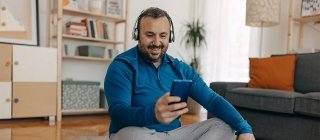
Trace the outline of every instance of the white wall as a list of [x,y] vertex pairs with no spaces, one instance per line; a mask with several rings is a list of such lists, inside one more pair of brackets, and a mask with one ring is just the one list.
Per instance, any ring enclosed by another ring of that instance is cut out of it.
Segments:
[[39,21],[39,30],[40,46],[48,46],[49,44],[49,23],[50,19],[49,2],[51,0],[39,0],[38,3]]

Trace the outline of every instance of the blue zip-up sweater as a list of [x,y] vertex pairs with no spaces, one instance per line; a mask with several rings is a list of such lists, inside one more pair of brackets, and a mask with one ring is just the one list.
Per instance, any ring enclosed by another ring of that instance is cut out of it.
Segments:
[[167,54],[164,55],[162,63],[157,69],[152,62],[145,58],[138,50],[138,46],[137,46],[117,56],[110,65],[107,72],[104,85],[105,93],[109,107],[109,112],[111,120],[110,129],[109,128],[110,134],[115,133],[122,128],[129,126],[148,127],[146,128],[154,129],[159,132],[168,131],[172,130],[181,126],[180,120],[177,118],[169,124],[162,124],[157,121],[154,110],[156,101],[167,92],[169,92],[173,79],[188,79],[194,81],[190,89],[190,97],[192,98],[216,116],[220,118],[232,127],[238,134],[247,133],[252,133],[252,130],[250,126],[236,110],[233,106],[215,92],[211,90],[194,70],[193,68],[183,62],[176,59]]

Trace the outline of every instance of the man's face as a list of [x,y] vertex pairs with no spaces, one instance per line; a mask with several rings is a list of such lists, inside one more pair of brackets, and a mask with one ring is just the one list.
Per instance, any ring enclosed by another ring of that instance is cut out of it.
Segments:
[[149,59],[154,63],[156,62],[160,62],[162,59],[168,48],[169,43],[170,29],[170,25],[168,19],[165,17],[155,18],[157,19],[150,17],[143,17],[140,22],[139,41],[139,46],[140,44],[139,51],[141,52]]

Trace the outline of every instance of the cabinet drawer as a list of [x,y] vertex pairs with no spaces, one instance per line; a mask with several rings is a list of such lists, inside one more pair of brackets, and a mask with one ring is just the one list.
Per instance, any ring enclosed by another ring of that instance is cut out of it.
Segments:
[[11,91],[12,87],[11,82],[0,82],[0,119],[10,119],[11,117]]
[[7,81],[5,82],[11,81],[11,69],[12,69],[11,65],[11,61],[12,49],[11,45],[5,44],[0,44],[0,81]]
[[31,117],[52,116],[56,116],[56,107],[57,103],[56,90],[57,83],[53,82],[46,82],[48,83],[43,82],[39,83],[35,82],[31,83],[32,82],[14,82],[13,85],[13,101],[12,118]]
[[13,82],[56,82],[57,80],[57,50],[53,48],[35,47],[31,47],[13,45],[13,58],[12,56],[13,62],[12,60],[13,66]]

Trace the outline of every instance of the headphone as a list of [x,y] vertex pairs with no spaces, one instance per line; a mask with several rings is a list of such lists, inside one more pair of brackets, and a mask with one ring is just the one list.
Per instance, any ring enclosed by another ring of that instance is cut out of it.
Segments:
[[[139,39],[139,30],[140,32],[139,26],[141,19],[146,15],[141,14],[145,11],[142,11],[142,12],[137,19],[134,25],[133,31],[132,34],[132,39],[138,41]],[[167,17],[168,20],[170,25],[170,29],[169,42],[170,43],[174,42],[175,38],[174,32],[174,28],[172,20],[169,16],[164,16]]]

